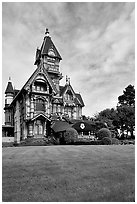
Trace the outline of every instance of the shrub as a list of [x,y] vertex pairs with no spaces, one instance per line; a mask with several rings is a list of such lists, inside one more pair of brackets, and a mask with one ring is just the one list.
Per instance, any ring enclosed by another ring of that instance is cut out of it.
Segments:
[[106,137],[102,138],[101,142],[102,140],[102,145],[111,145],[112,143],[112,139],[108,137]]
[[73,128],[69,128],[69,130],[68,128],[64,134],[64,143],[67,144],[71,144],[77,141],[78,135],[77,131]]
[[110,130],[106,128],[103,128],[99,130],[97,134],[98,139],[101,140],[105,137],[111,138],[111,134]]
[[113,138],[111,139],[112,141],[112,145],[119,145],[119,140],[117,138]]

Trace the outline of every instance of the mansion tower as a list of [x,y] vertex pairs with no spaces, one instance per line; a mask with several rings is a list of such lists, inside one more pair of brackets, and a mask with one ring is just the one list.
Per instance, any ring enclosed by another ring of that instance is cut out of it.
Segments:
[[17,90],[13,88],[11,80],[9,80],[7,87],[5,91],[5,108],[4,106],[5,114],[5,126],[10,127],[14,129],[14,138],[15,142],[19,143],[23,139],[30,137],[42,137],[47,135],[47,125],[52,122],[55,115],[57,120],[59,118],[61,119],[66,116],[71,119],[80,119],[82,115],[82,108],[84,105],[81,95],[79,93],[75,93],[70,83],[70,79],[66,76],[66,83],[64,86],[60,86],[60,81],[63,77],[59,70],[60,62],[62,58],[54,44],[51,39],[47,28],[45,35],[41,48],[36,50],[36,57],[34,65],[37,67],[34,72],[27,81],[24,85],[21,90]]

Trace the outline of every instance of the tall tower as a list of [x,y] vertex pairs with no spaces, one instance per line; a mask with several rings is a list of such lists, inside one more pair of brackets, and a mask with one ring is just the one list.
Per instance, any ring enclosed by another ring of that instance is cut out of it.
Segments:
[[13,123],[12,118],[12,110],[10,106],[11,102],[13,101],[14,93],[13,87],[12,84],[10,77],[9,78],[9,79],[7,87],[5,91],[5,109],[4,107],[5,113],[5,125],[12,125],[12,121]]
[[14,92],[11,80],[10,76],[9,79],[7,87],[5,91],[5,107],[11,104],[12,100],[13,100]]
[[62,78],[62,74],[60,73],[59,66],[60,60],[62,60],[62,59],[57,49],[52,41],[50,35],[49,37],[49,33],[48,29],[46,29],[45,36],[42,44],[41,49],[37,49],[36,54],[36,59],[34,64],[38,66],[41,62],[43,63],[44,67],[48,73],[53,82],[59,92],[59,82]]

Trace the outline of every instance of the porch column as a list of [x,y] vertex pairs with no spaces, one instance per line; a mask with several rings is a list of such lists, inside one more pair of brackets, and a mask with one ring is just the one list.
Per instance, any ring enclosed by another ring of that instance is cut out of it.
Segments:
[[36,119],[34,122],[34,126],[33,130],[34,138],[37,133],[36,128],[37,128],[36,125]]
[[14,132],[14,140],[16,143],[20,143],[20,137],[21,133],[20,128],[20,110],[19,103],[17,100],[16,105],[16,109],[14,119],[15,123]]
[[44,135],[45,137],[47,133],[46,126],[46,122],[45,120],[44,127]]
[[34,114],[34,101],[32,97],[31,98],[31,109],[30,107],[31,118],[33,118]]
[[27,137],[27,126],[25,122],[23,124],[24,129],[23,127],[23,138],[26,139]]
[[28,127],[29,132],[28,136],[32,137],[33,135],[33,124],[31,122]]

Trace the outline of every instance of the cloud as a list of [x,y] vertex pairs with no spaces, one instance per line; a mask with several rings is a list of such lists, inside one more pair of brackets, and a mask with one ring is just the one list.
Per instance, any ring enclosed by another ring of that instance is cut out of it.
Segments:
[[[135,50],[134,46],[135,44],[135,3],[114,3],[100,2],[96,3],[86,2],[81,2],[77,3],[71,2],[66,2],[26,3],[9,3],[4,2],[2,8],[2,35],[3,43],[2,47],[3,57],[2,55],[3,63],[3,94],[10,74],[17,89],[21,88],[36,68],[34,65],[35,51],[37,46],[41,46],[43,40],[45,27],[48,27],[53,41],[61,55],[63,59],[60,64],[60,69],[63,75],[69,75],[71,79],[71,83],[75,91],[81,93],[86,106],[83,113],[92,115],[97,111],[107,107],[115,106],[118,96],[127,85],[134,82],[135,66],[135,58],[134,60]],[[65,82],[65,76],[61,83],[63,86]]]

